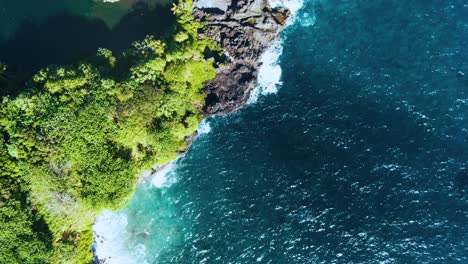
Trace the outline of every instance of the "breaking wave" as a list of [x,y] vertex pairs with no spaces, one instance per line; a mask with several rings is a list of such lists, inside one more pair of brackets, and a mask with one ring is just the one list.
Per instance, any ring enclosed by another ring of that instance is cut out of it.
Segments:
[[123,252],[128,252],[123,238],[126,237],[126,228],[128,223],[126,214],[123,213],[106,210],[97,217],[93,226],[93,231],[95,240],[94,247],[95,253],[100,259],[105,261],[108,264],[137,264],[135,257]]
[[[258,75],[258,84],[256,89],[252,91],[248,103],[255,103],[258,99],[260,95],[274,94],[277,93],[279,88],[282,84],[281,80],[282,70],[279,64],[279,59],[283,52],[283,38],[282,38],[275,41],[271,47],[264,52],[260,59],[261,64]],[[292,12],[287,25],[288,27],[296,22],[298,11],[303,7],[303,0],[270,0],[270,4],[273,8],[278,7],[284,7],[289,9]]]
[[211,127],[209,121],[208,121],[205,119],[203,119],[201,123],[199,125],[197,129],[198,134],[200,135],[207,134],[211,132]]

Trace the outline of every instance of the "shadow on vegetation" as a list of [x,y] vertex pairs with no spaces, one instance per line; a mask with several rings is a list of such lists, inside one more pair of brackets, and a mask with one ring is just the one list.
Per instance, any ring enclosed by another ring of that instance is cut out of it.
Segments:
[[[16,87],[22,87],[24,82],[30,78],[38,70],[50,64],[64,64],[76,62],[76,60],[83,59],[94,55],[99,47],[107,48],[115,52],[121,51],[129,47],[132,42],[143,38],[147,35],[161,36],[171,28],[175,21],[175,17],[172,13],[169,6],[150,9],[147,4],[140,2],[134,5],[132,11],[121,20],[118,25],[111,29],[100,19],[91,19],[73,14],[65,13],[48,18],[44,23],[36,24],[26,20],[22,23],[14,35],[8,40],[0,44],[0,60],[9,66],[9,78],[15,79]],[[21,88],[13,88],[10,82],[9,88],[1,87],[0,96],[9,95],[14,95],[20,92]]]

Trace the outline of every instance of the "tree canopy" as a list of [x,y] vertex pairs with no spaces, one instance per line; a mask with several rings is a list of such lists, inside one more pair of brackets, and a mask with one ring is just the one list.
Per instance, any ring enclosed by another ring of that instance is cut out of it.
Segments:
[[178,19],[173,32],[166,39],[158,40],[151,36],[136,42],[128,50],[117,56],[107,49],[99,49],[94,59],[67,66],[52,65],[39,71],[28,84],[26,91],[13,98],[5,95],[0,106],[0,206],[0,263],[90,263],[92,259],[91,246],[93,242],[92,221],[104,209],[118,209],[126,204],[133,191],[139,175],[153,166],[166,163],[175,158],[186,146],[185,138],[194,133],[203,115],[202,110],[205,94],[202,84],[216,75],[212,61],[204,59],[203,51],[207,46],[215,50],[214,43],[205,39],[198,39],[197,32],[202,26],[191,17],[191,1],[181,1],[172,8]]

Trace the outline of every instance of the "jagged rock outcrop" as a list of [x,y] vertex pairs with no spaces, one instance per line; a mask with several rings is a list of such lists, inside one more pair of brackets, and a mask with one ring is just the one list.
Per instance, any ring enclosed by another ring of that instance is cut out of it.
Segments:
[[282,8],[271,8],[267,0],[195,0],[193,14],[198,20],[207,24],[207,29],[200,33],[201,37],[213,38],[224,50],[224,56],[217,56],[207,49],[206,56],[215,58],[219,66],[217,70],[217,76],[206,84],[207,97],[204,111],[207,116],[217,114],[229,113],[235,111],[241,107],[248,101],[251,91],[257,84],[257,77],[260,57],[265,50],[270,47],[281,32],[290,14],[289,10]]

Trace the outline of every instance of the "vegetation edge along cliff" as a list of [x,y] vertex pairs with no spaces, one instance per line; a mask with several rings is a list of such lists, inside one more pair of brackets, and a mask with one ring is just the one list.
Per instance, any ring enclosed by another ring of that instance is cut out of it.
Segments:
[[[0,224],[0,263],[91,263],[93,258],[91,247],[93,242],[92,227],[93,219],[104,209],[118,209],[126,204],[142,171],[174,159],[186,147],[186,138],[194,133],[203,116],[203,109],[205,97],[204,83],[215,77],[216,73],[213,62],[202,55],[205,50],[219,51],[213,41],[199,38],[198,32],[203,25],[195,21],[191,13],[192,0],[183,0],[172,9],[178,20],[171,33],[164,39],[158,40],[150,36],[143,40],[135,42],[132,47],[118,56],[106,49],[99,49],[95,58],[74,65],[60,66],[53,65],[39,71],[26,86],[25,92],[13,97],[6,96],[1,99],[0,112]],[[0,64],[0,83],[8,81],[7,68]]]

